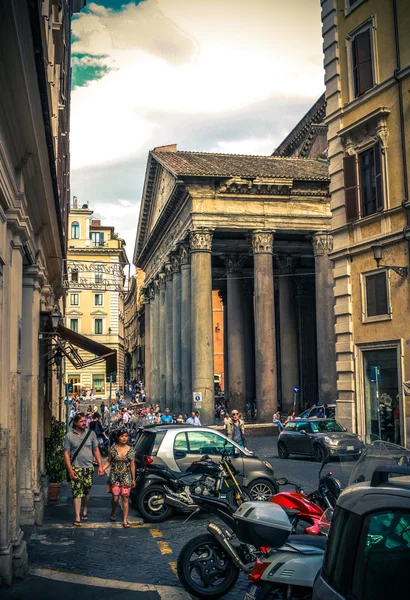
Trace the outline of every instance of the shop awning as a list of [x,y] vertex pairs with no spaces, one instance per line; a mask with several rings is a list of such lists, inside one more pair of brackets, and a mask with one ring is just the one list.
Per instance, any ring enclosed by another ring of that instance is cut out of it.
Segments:
[[84,362],[82,364],[78,362],[82,360],[75,351],[71,352],[69,348],[63,352],[75,367],[77,362],[78,364],[77,368],[83,368],[87,365],[105,360],[106,364],[106,372],[107,376],[116,374],[117,370],[117,351],[90,338],[69,329],[61,325],[59,325],[57,332],[62,339],[77,347],[90,353],[97,357]]

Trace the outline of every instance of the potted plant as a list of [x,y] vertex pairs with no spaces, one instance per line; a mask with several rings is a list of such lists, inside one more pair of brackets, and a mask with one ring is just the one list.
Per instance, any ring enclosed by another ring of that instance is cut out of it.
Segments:
[[49,485],[48,500],[58,500],[61,485],[66,476],[66,469],[64,459],[64,450],[65,424],[52,417],[51,430],[50,437],[45,440],[45,466],[49,481]]

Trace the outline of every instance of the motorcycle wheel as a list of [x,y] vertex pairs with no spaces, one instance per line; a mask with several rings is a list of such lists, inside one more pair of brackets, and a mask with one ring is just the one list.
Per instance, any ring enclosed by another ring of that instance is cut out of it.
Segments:
[[236,584],[239,574],[239,569],[211,534],[207,533],[196,537],[184,545],[178,557],[177,566],[178,577],[184,588],[194,597],[205,598],[219,598],[229,592]]
[[248,487],[248,492],[250,493],[252,501],[267,501],[275,494],[279,491],[275,484],[267,480],[261,479],[257,479],[251,483]]
[[137,498],[137,507],[141,516],[146,522],[155,523],[162,522],[171,517],[174,512],[174,508],[165,503],[165,489],[160,485],[153,484],[145,488]]

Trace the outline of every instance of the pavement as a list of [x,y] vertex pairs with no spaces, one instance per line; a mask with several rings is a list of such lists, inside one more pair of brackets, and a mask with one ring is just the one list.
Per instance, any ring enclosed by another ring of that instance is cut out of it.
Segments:
[[[129,518],[131,529],[123,529],[121,510],[117,515],[118,523],[109,522],[110,497],[105,490],[106,478],[95,475],[89,507],[89,520],[83,523],[81,528],[73,528],[73,512],[70,485],[63,483],[58,502],[50,502],[46,508],[43,526],[25,530],[29,556],[29,575],[24,581],[17,581],[9,588],[1,588],[0,593],[1,600],[89,600],[110,598],[116,600],[188,600],[192,597],[183,590],[176,573],[176,563],[179,551],[188,540],[206,530],[210,517],[204,513],[193,517],[184,525],[185,516],[179,515],[166,522],[154,525],[143,523],[135,509],[131,508]],[[306,492],[312,491],[317,487],[319,465],[313,461],[300,458],[281,460],[277,456],[276,437],[267,436],[249,439],[251,449],[261,458],[271,463],[277,477],[286,477],[302,486]],[[241,574],[235,587],[225,598],[230,600],[243,598],[248,582],[247,577]],[[332,464],[329,469],[345,483],[346,478],[337,464]]]

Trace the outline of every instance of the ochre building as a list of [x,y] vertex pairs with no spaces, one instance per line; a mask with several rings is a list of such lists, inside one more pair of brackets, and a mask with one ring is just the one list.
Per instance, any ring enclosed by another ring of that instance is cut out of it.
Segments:
[[326,79],[326,122],[328,129],[333,250],[331,254],[335,284],[335,321],[337,366],[337,418],[349,428],[370,439],[371,435],[404,445],[409,443],[410,427],[410,397],[403,392],[403,383],[410,379],[410,312],[409,273],[410,205],[409,194],[410,108],[410,8],[407,0],[324,0],[322,4],[322,16]]

